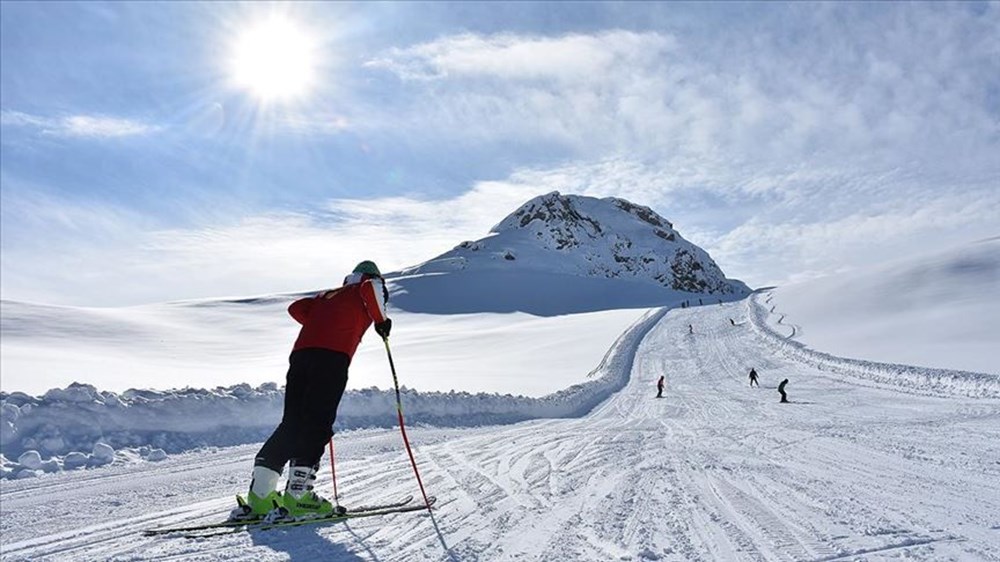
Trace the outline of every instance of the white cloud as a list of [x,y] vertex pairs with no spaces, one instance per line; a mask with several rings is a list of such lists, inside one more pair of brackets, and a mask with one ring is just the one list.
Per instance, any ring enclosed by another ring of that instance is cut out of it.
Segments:
[[811,217],[807,220],[786,219],[773,221],[758,216],[718,236],[705,233],[696,236],[727,271],[740,271],[745,280],[756,286],[780,284],[833,274],[846,270],[864,268],[907,257],[931,253],[998,235],[996,208],[1000,208],[1000,193],[982,190],[971,193],[955,195],[943,194],[928,201],[917,201],[894,208],[880,209],[873,206],[852,208],[849,214],[827,218]]
[[60,117],[44,117],[27,114],[21,112],[4,110],[0,115],[0,123],[10,126],[35,128],[43,134],[61,137],[96,138],[111,138],[144,135],[157,132],[163,128],[138,121],[122,118],[98,115],[75,115]]
[[225,224],[215,216],[211,226],[165,229],[145,217],[118,208],[83,205],[20,190],[3,193],[3,298],[65,304],[106,306],[203,297],[252,295],[315,289],[337,285],[359,260],[374,259],[384,271],[396,270],[429,259],[464,240],[481,237],[505,214],[533,195],[528,186],[515,187],[486,183],[457,198],[441,201],[405,198],[329,201],[327,210],[317,213],[272,213],[247,217]]
[[777,27],[741,27],[738,33],[633,32],[618,30],[550,37],[505,33],[494,35],[461,34],[384,52],[367,63],[371,69],[386,70],[403,79],[397,106],[380,105],[359,122],[384,124],[407,133],[510,142],[552,143],[582,159],[625,153],[649,159],[698,158],[715,162],[745,164],[814,163],[890,167],[932,158],[957,159],[978,166],[998,149],[996,92],[1000,90],[1000,67],[995,30],[1000,23],[998,11],[989,7],[980,14],[965,5],[912,5],[875,8],[846,5],[820,9],[789,6]]
[[101,116],[76,115],[65,118],[61,121],[60,127],[53,131],[53,134],[60,134],[68,136],[89,137],[119,137],[148,134],[157,130],[157,128],[146,124],[126,119]]
[[5,110],[0,113],[0,124],[11,126],[27,126],[41,128],[49,126],[50,120],[20,112]]
[[639,33],[618,30],[592,35],[572,34],[559,37],[520,36],[511,34],[484,36],[469,34],[447,37],[405,49],[393,48],[381,57],[369,61],[366,65],[373,68],[385,68],[405,79],[431,80],[457,76],[493,77],[518,80],[558,80],[562,82],[589,82],[619,66],[643,65],[669,52],[675,42],[670,36],[654,33]]

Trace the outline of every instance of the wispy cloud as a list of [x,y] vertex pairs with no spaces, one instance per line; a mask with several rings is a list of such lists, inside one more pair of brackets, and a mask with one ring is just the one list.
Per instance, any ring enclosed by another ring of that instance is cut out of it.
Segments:
[[981,163],[984,152],[996,148],[996,91],[1000,90],[1000,73],[995,34],[986,31],[1000,22],[995,10],[974,10],[962,5],[910,5],[877,10],[845,5],[822,8],[789,6],[782,14],[781,29],[756,30],[748,26],[745,33],[696,35],[616,30],[551,37],[512,34],[447,36],[405,48],[391,49],[369,61],[368,68],[388,71],[401,79],[403,104],[379,110],[394,113],[384,121],[438,134],[512,141],[550,142],[572,150],[580,158],[624,152],[647,158],[691,158],[740,164],[852,161],[852,165],[899,165],[943,155]]
[[0,123],[7,126],[20,127],[29,127],[37,130],[43,134],[61,137],[92,138],[109,138],[135,136],[151,134],[160,131],[162,127],[129,119],[99,115],[74,115],[59,117],[43,117],[15,111],[4,110],[0,115]]
[[498,208],[513,208],[534,194],[524,185],[511,192],[507,186],[485,184],[460,197],[441,201],[412,198],[393,198],[377,200],[335,200],[313,213],[275,212],[234,219],[215,216],[210,225],[166,229],[145,216],[109,205],[90,205],[45,195],[39,190],[16,189],[3,193],[3,298],[67,304],[108,306],[201,297],[262,294],[314,289],[338,284],[359,260],[374,259],[386,272],[413,265],[447,250],[463,240],[482,237],[498,219]]
[[1000,193],[986,184],[961,193],[930,189],[916,193],[912,202],[896,201],[891,205],[880,206],[870,202],[845,208],[838,213],[789,216],[753,216],[733,229],[722,232],[705,232],[695,229],[691,235],[712,252],[713,257],[729,271],[738,272],[759,286],[785,283],[834,274],[848,270],[875,266],[902,258],[931,253],[974,242],[997,234],[996,209],[1000,207]]
[[501,78],[511,80],[558,80],[564,82],[591,82],[618,67],[646,66],[667,53],[676,44],[671,36],[655,33],[638,33],[620,30],[614,30],[593,35],[573,34],[560,37],[519,36],[512,34],[501,34],[490,36],[467,34],[449,37],[403,49],[395,48],[365,64],[369,67],[387,69],[408,80],[427,80],[466,76]]

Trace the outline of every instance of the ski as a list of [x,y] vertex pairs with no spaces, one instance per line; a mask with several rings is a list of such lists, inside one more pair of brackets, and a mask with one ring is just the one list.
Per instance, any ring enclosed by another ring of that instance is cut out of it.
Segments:
[[[229,526],[187,531],[171,536],[176,536],[191,539],[199,539],[231,534],[243,531],[265,531],[288,527],[294,527],[317,524],[331,524],[360,518],[382,516],[400,513],[417,512],[427,509],[427,505],[405,505],[400,507],[377,510],[349,512],[339,516],[335,514],[323,517],[304,519],[294,519],[268,524],[258,521],[254,524],[239,526]],[[437,498],[431,497],[428,501],[433,505]]]
[[335,523],[352,519],[399,513],[415,512],[424,510],[436,503],[436,497],[432,496],[428,498],[428,505],[411,505],[393,508],[354,512],[348,512],[342,515],[332,515],[325,517],[296,520],[282,521],[270,524],[263,524],[255,526],[254,529],[266,530],[315,524]]
[[346,510],[347,513],[354,513],[372,511],[385,509],[398,508],[402,507],[414,500],[412,495],[408,495],[396,502],[385,503],[381,504],[365,505],[359,507],[351,508]]
[[[256,519],[230,520],[213,523],[180,527],[171,527],[143,530],[142,533],[146,536],[153,536],[173,533],[202,531],[220,529],[256,528],[263,526],[263,518]],[[351,508],[342,513],[315,519],[322,521],[337,517],[355,517],[367,514],[376,514],[391,513],[395,510],[403,509],[412,501],[413,496],[409,495],[397,501]],[[425,507],[421,505],[418,509]]]

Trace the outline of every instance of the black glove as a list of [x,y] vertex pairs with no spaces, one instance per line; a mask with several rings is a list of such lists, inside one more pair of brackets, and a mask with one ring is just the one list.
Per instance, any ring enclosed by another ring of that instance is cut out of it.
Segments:
[[391,330],[392,323],[391,319],[387,319],[380,323],[376,323],[374,326],[376,333],[384,339],[388,338]]

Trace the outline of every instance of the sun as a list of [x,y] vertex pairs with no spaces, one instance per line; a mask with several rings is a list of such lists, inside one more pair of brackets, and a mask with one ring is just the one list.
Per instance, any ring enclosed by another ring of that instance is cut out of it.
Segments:
[[234,84],[238,87],[245,89],[264,102],[281,101],[304,97],[314,86],[317,72],[316,47],[315,42],[303,27],[286,18],[273,17],[249,26],[236,37],[233,46],[230,72]]

